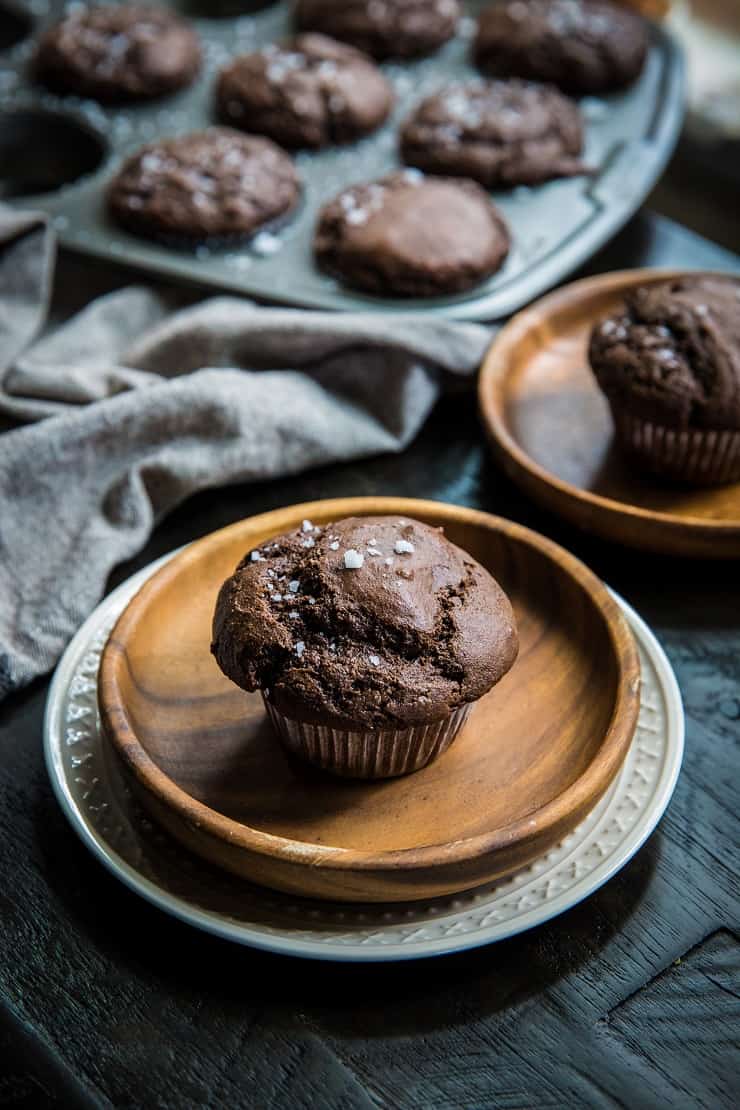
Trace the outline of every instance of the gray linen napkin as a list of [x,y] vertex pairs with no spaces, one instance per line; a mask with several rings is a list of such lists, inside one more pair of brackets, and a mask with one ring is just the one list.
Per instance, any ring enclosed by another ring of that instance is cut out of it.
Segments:
[[0,698],[49,669],[103,593],[111,568],[141,550],[158,520],[191,493],[207,487],[285,475],[333,461],[403,450],[418,432],[450,375],[473,376],[491,336],[487,328],[411,315],[337,314],[260,307],[244,299],[219,296],[171,313],[163,297],[144,287],[129,287],[100,298],[55,332],[36,339],[45,322],[54,262],[53,235],[42,217],[0,209],[0,415],[27,424],[0,435]]

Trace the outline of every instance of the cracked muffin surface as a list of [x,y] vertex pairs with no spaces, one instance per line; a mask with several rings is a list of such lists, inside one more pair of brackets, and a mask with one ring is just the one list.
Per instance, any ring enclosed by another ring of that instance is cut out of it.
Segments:
[[400,142],[403,161],[426,172],[468,177],[489,188],[539,183],[556,177],[577,175],[585,171],[579,156],[583,145],[583,130],[579,107],[553,87],[511,79],[496,81],[476,80],[449,86],[428,97],[417,106],[402,127]]
[[201,67],[201,49],[198,35],[188,22],[172,10],[154,5],[119,4],[90,7],[72,5],[63,19],[42,34],[33,62],[36,77],[54,91],[93,97],[105,102],[155,98],[191,84]]
[[485,569],[438,530],[407,517],[352,517],[321,527],[305,521],[300,529],[268,541],[248,554],[221,588],[214,616],[212,650],[222,671],[244,690],[260,690],[285,717],[343,728],[392,729],[438,721],[487,692],[512,667],[519,647],[512,607],[503,590]]
[[454,35],[461,12],[459,0],[353,0],[296,0],[294,8],[294,22],[299,30],[319,31],[349,43],[378,59],[419,57],[433,52]]
[[260,135],[248,135],[226,127],[210,127],[203,131],[154,141],[128,157],[108,186],[107,201],[109,213],[118,224],[135,234],[189,244],[215,239],[236,239],[249,237],[266,224],[291,212],[297,203],[300,192],[300,181],[292,158],[270,139]]
[[220,73],[216,93],[219,115],[226,122],[245,130],[262,133],[289,147],[319,148],[332,143],[345,143],[373,131],[386,119],[393,102],[393,89],[377,66],[358,50],[320,34],[302,34],[280,45],[270,44],[260,50],[234,58]]
[[480,16],[474,48],[474,59],[480,69],[495,76],[515,76],[551,83],[573,95],[598,94],[622,88],[636,80],[644,65],[649,45],[648,25],[639,13],[607,0],[504,0],[485,9]]

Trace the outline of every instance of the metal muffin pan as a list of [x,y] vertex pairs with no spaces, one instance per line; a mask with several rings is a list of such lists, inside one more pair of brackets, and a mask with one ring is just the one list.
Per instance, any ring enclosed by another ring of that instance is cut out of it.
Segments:
[[237,248],[200,247],[189,253],[139,239],[117,228],[105,215],[104,190],[124,158],[146,141],[203,128],[214,122],[213,89],[216,72],[229,58],[290,34],[290,3],[281,2],[244,15],[216,18],[219,1],[171,5],[193,17],[204,46],[205,66],[195,85],[173,96],[146,105],[106,108],[92,101],[52,95],[32,85],[27,68],[38,31],[65,11],[64,0],[0,0],[0,24],[10,8],[33,16],[34,33],[0,53],[0,197],[11,204],[49,213],[63,246],[100,258],[121,261],[147,271],[242,293],[261,300],[334,310],[430,311],[458,319],[489,320],[508,316],[580,266],[630,218],[660,175],[678,138],[683,116],[684,69],[679,48],[661,27],[652,27],[650,55],[640,80],[625,92],[581,101],[586,123],[585,161],[597,168],[596,174],[492,194],[509,224],[514,245],[502,270],[470,292],[452,297],[417,299],[383,298],[356,293],[316,270],[312,255],[312,235],[319,206],[346,185],[378,177],[398,167],[397,138],[398,126],[418,100],[448,83],[476,75],[469,58],[475,15],[487,2],[469,2],[457,37],[432,56],[417,62],[382,65],[396,88],[397,104],[389,122],[375,134],[353,145],[295,156],[305,187],[300,207],[291,220]]

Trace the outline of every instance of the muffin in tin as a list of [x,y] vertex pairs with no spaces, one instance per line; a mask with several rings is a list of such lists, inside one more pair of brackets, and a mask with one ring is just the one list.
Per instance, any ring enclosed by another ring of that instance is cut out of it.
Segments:
[[394,98],[392,86],[377,66],[357,49],[319,34],[302,34],[281,44],[271,44],[251,53],[238,56],[220,71],[216,89],[217,112],[224,122],[251,132],[261,133],[290,148],[306,147],[316,149],[332,144],[347,143],[373,131],[382,124],[390,112]]
[[88,7],[75,5],[63,19],[49,28],[41,37],[32,64],[35,77],[53,91],[91,97],[104,102],[121,102],[153,99],[171,93],[192,83],[201,68],[202,54],[198,35],[191,25],[174,11],[155,5],[119,4]]
[[638,13],[608,0],[505,0],[485,9],[480,17],[474,47],[475,62],[482,71],[497,77],[513,76],[550,83],[573,95],[601,94],[624,88],[636,80],[643,68],[649,45],[648,24]]
[[595,325],[590,338],[589,359],[596,378],[611,407],[618,444],[635,466],[659,477],[701,485],[711,485],[740,480],[740,280],[731,276],[689,275],[635,288],[626,296],[624,306]]
[[428,297],[464,292],[495,273],[503,264],[510,248],[510,236],[503,217],[486,192],[475,182],[464,178],[427,177],[417,169],[410,168],[371,182],[365,182],[346,188],[320,209],[314,236],[314,255],[318,265],[350,287],[383,296]]
[[471,705],[497,683],[513,665],[519,646],[512,606],[501,587],[479,563],[444,537],[442,531],[406,517],[350,517],[322,527],[305,520],[300,530],[277,537],[248,553],[220,591],[214,615],[212,650],[222,671],[244,690],[260,690],[270,717],[285,747],[302,758],[340,776],[370,779],[392,777],[420,769],[447,749],[463,725]]
[[461,11],[459,0],[297,0],[294,7],[294,21],[299,30],[321,32],[346,42],[379,59],[420,57],[434,52],[455,34]]
[[571,176],[588,172],[580,157],[583,145],[583,125],[578,105],[553,87],[515,79],[487,81],[481,79],[449,85],[421,101],[403,124],[400,135],[400,147],[403,161],[428,173],[469,177],[489,189],[538,184],[555,178]]
[[149,143],[128,158],[108,185],[107,204],[109,215],[121,226],[136,235],[161,241],[173,246],[187,247],[210,241],[215,243],[243,241],[274,221],[288,217],[298,203],[301,185],[292,157],[266,136],[245,134],[229,128],[212,127],[205,130]]

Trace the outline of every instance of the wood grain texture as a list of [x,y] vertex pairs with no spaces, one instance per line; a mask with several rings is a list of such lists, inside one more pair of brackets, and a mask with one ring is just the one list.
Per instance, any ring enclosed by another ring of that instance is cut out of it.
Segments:
[[[3,1110],[38,1110],[45,1090],[59,1108],[286,1110],[383,1107],[404,1110],[531,1110],[542,1107],[573,1110],[735,1110],[737,1101],[704,1088],[702,1066],[707,1036],[726,1036],[725,1014],[708,979],[702,1029],[682,1007],[680,956],[699,970],[717,968],[710,938],[738,932],[740,921],[738,786],[740,779],[740,645],[737,568],[731,564],[662,559],[606,543],[533,505],[502,473],[486,451],[471,399],[448,396],[405,453],[262,484],[208,491],[190,499],[161,523],[142,553],[113,574],[110,587],[167,551],[241,518],[297,501],[330,496],[402,495],[454,501],[515,518],[570,548],[629,601],[656,631],[677,673],[687,714],[686,758],[671,805],[655,833],[626,868],[579,907],[525,935],[463,955],[387,968],[317,965],[238,948],[166,918],[107,874],[75,837],[54,799],[43,764],[40,740],[47,683],[43,680],[0,706],[0,991],[8,1009],[0,1040],[0,1079],[13,1079]],[[733,258],[671,224],[644,214],[629,225],[592,264],[595,270],[633,265],[729,266]],[[667,970],[665,1004],[682,1047],[683,1067],[678,1073],[653,1034],[644,1047],[608,1030],[609,1018]],[[56,311],[75,311],[93,294],[140,278],[64,256],[55,294]],[[49,1081],[51,1057],[62,1075],[75,1074],[78,1091]]]
[[[707,1096],[721,1105],[740,1099],[740,940],[727,930],[721,930],[707,939],[614,1009],[605,1020],[605,1033],[622,1039],[634,1054],[648,1058],[653,1065],[680,1079],[687,1093],[698,1099]],[[693,1027],[693,1039],[703,1047],[701,1054],[688,1060],[685,1053],[684,1024],[673,1020],[678,1010]]]
[[587,530],[619,543],[665,554],[725,558],[740,556],[740,483],[700,489],[662,483],[642,475],[625,463],[613,441],[613,426],[608,406],[588,366],[587,343],[593,324],[619,306],[626,290],[638,284],[662,281],[683,271],[638,270],[602,275],[559,288],[516,316],[496,337],[485,360],[478,385],[481,411],[493,450],[513,480],[540,503]]
[[[516,524],[456,506],[412,500],[364,498],[302,504],[243,521],[198,542],[158,571],[133,599],[115,625],[101,659],[99,702],[104,729],[145,806],[180,842],[212,862],[265,885],[309,896],[358,901],[406,900],[462,890],[505,874],[543,853],[581,820],[611,783],[630,745],[639,712],[639,661],[633,637],[615,602],[595,577],[566,551]],[[309,519],[319,526],[347,516],[388,514],[415,518],[445,529],[445,535],[485,565],[512,599],[521,648],[515,666],[491,692],[477,702],[460,736],[440,759],[415,774],[379,783],[338,780],[290,759],[276,740],[258,694],[248,696],[222,675],[209,651],[212,616],[218,589],[247,551]]]

